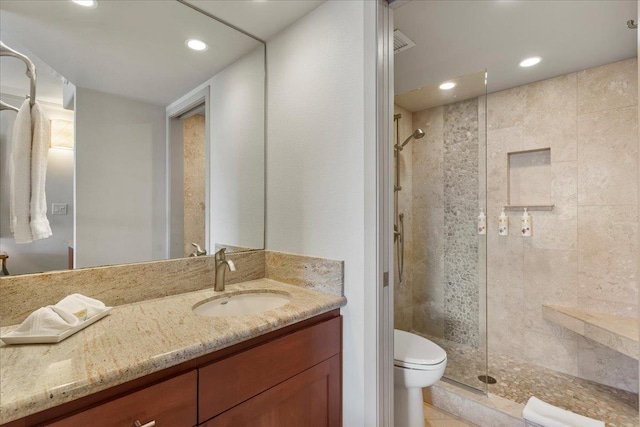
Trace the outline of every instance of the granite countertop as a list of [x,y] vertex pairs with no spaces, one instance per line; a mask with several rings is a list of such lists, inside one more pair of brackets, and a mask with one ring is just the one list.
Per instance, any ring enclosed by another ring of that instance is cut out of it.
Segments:
[[[210,289],[187,293],[115,307],[111,314],[62,342],[55,344],[17,345],[0,344],[0,425],[141,377],[298,322],[345,305],[346,298],[331,295],[267,279],[260,279],[226,286],[224,294],[231,294],[248,290],[271,290],[290,294],[292,298],[289,303],[277,309],[254,315],[219,318],[204,317],[193,313],[192,308],[197,302],[223,294]],[[10,326],[1,329],[3,334],[14,328]]]

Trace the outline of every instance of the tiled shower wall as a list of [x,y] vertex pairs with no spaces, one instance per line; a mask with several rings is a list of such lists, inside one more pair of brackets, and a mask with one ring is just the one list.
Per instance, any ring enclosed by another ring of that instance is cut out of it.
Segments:
[[[414,235],[412,215],[413,196],[412,155],[412,146],[415,142],[415,139],[400,152],[400,182],[402,189],[398,194],[399,213],[404,214],[404,258],[403,281],[399,280],[397,252],[399,248],[397,242],[395,243],[396,255],[394,262],[395,269],[394,282],[394,298],[395,328],[405,330],[411,330],[414,306],[413,302],[414,292],[412,284],[414,279],[413,235]],[[413,133],[412,113],[396,105],[394,114],[401,114],[398,124],[399,143],[401,143]],[[396,217],[394,224],[400,221]]]
[[[638,362],[630,358],[543,319],[542,304],[564,305],[634,317],[638,311],[637,257],[638,251],[638,198],[637,59],[630,59],[491,94],[487,98],[487,164],[488,276],[487,295],[489,363],[492,355],[502,355],[634,392],[638,391]],[[401,210],[410,210],[412,233],[407,233],[406,242],[413,245],[411,261],[406,266],[411,272],[410,286],[396,284],[396,327],[444,338],[447,315],[444,251],[448,230],[445,226],[444,159],[443,139],[445,106],[413,113],[412,127],[400,131],[401,142],[418,126],[427,133],[423,139],[412,142],[410,174],[413,184],[411,200],[401,199]],[[510,236],[497,236],[497,218],[507,201],[508,152],[550,148],[549,177],[542,177],[554,208],[551,212],[533,211],[533,236],[525,239],[519,235],[520,212],[510,212]],[[486,173],[480,160],[479,177]],[[479,109],[479,121],[483,124],[483,109]],[[485,145],[480,131],[480,151]],[[480,285],[479,302],[485,299]],[[409,298],[413,299],[412,308],[406,303]],[[480,200],[485,195],[479,185]]]
[[[638,199],[637,60],[630,59],[502,91],[488,96],[488,283],[488,328],[489,354],[500,354],[597,382],[632,391],[638,389],[638,362],[632,359],[543,319],[541,308],[543,304],[565,305],[608,313],[636,317],[638,308],[637,236],[638,230]],[[539,172],[551,176],[529,177],[546,187],[555,208],[551,212],[533,211],[533,236],[525,239],[518,234],[521,212],[510,212],[510,236],[497,236],[497,217],[507,201],[507,153],[550,147],[550,167]]]
[[[412,234],[404,243],[412,247],[409,263],[411,290],[407,290],[406,284],[400,284],[400,292],[396,291],[396,299],[400,294],[404,303],[396,303],[396,327],[407,324],[407,315],[413,314],[409,327],[417,332],[477,347],[481,341],[481,329],[479,323],[479,248],[476,225],[480,192],[479,173],[485,171],[480,169],[478,121],[480,117],[478,98],[413,113],[412,126],[400,132],[400,142],[418,128],[425,130],[425,137],[411,142],[401,154],[403,162],[412,162],[408,169],[412,179],[412,198],[404,194],[400,199],[400,211],[405,212],[405,223],[409,217]],[[403,305],[409,295],[413,300],[411,312]],[[411,156],[405,153],[411,147]],[[396,112],[402,110],[396,106]]]

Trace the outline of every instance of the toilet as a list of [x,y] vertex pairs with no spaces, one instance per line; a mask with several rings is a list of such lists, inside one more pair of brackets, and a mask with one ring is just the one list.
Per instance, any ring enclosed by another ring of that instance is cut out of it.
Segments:
[[441,379],[444,373],[447,362],[447,354],[441,347],[429,340],[418,335],[395,329],[394,334],[394,427],[425,427],[422,388],[431,386]]

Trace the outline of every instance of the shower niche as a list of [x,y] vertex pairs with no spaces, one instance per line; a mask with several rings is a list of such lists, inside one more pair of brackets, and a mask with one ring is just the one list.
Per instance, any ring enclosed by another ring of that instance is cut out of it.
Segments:
[[508,153],[507,178],[507,204],[504,210],[522,210],[525,206],[529,210],[549,210],[553,208],[551,193],[552,172],[551,163],[551,148],[546,148],[513,152]]

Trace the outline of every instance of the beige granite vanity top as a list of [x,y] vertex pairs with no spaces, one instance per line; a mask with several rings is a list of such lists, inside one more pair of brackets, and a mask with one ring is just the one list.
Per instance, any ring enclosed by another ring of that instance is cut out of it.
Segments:
[[[261,314],[221,318],[202,317],[193,313],[192,308],[196,303],[222,294],[211,289],[192,292],[115,307],[110,315],[58,344],[18,345],[0,344],[0,425],[8,422],[141,377],[238,343],[345,305],[347,300],[343,297],[330,295],[268,279],[260,279],[226,286],[226,295],[247,290],[271,290],[288,293],[293,299],[284,306]],[[3,334],[14,328],[10,326],[1,329]]]

